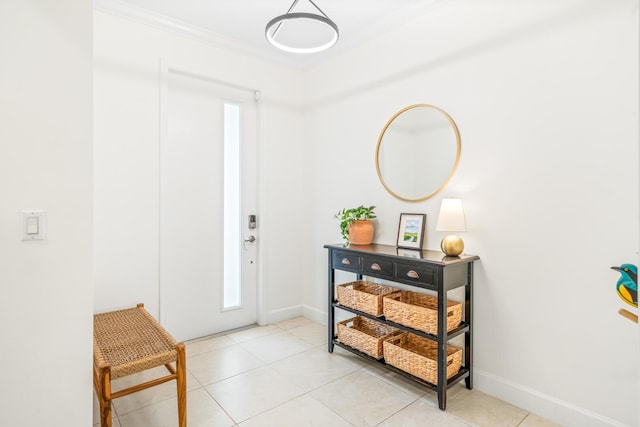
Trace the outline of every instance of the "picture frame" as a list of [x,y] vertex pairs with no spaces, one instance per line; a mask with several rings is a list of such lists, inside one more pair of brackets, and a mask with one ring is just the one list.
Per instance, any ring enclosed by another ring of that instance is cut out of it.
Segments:
[[400,248],[421,250],[423,245],[426,220],[426,214],[401,213],[399,223],[397,241],[397,247]]

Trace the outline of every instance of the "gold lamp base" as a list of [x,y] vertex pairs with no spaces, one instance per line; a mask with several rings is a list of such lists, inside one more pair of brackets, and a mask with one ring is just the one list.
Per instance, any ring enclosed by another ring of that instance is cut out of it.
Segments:
[[455,235],[448,235],[442,239],[441,244],[441,248],[444,253],[448,256],[459,256],[463,252],[464,248],[464,244],[461,238]]

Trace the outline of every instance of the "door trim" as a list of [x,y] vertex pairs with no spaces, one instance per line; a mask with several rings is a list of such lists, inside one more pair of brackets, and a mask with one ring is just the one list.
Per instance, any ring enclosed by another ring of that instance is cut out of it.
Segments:
[[158,164],[157,187],[158,195],[158,254],[157,276],[158,300],[158,319],[161,324],[163,320],[162,308],[164,299],[161,283],[162,223],[161,219],[162,193],[161,183],[162,179],[161,148],[167,141],[168,105],[169,73],[173,72],[186,76],[192,77],[227,86],[239,90],[253,93],[256,104],[256,153],[257,169],[256,173],[257,185],[256,215],[258,216],[258,223],[261,228],[260,233],[261,242],[258,246],[256,256],[258,265],[256,281],[256,318],[259,325],[267,325],[267,304],[265,284],[266,271],[264,265],[266,252],[264,243],[266,234],[265,229],[266,219],[261,208],[264,204],[264,192],[262,175],[263,153],[261,142],[262,117],[261,112],[261,90],[218,79],[205,73],[195,72],[186,66],[170,64],[167,59],[159,57],[159,119]]

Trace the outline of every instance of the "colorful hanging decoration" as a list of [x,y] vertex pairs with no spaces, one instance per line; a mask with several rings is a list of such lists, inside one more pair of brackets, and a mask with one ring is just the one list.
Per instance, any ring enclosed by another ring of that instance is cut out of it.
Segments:
[[[626,303],[636,308],[638,307],[637,294],[637,266],[630,264],[623,264],[618,267],[615,266],[610,268],[620,273],[620,277],[616,284],[617,295]],[[638,321],[638,316],[624,309],[620,309],[619,314],[637,323]]]

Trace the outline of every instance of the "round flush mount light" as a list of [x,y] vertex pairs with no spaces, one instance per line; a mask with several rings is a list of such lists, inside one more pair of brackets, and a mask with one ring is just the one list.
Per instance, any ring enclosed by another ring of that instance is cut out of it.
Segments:
[[[322,51],[331,47],[337,43],[339,36],[339,31],[337,26],[312,0],[308,0],[322,15],[304,12],[290,13],[299,0],[295,0],[285,15],[278,16],[268,22],[265,29],[265,35],[268,42],[277,48],[287,52],[298,53],[313,53]],[[288,38],[283,35],[277,38],[285,25],[296,34],[289,34]]]

